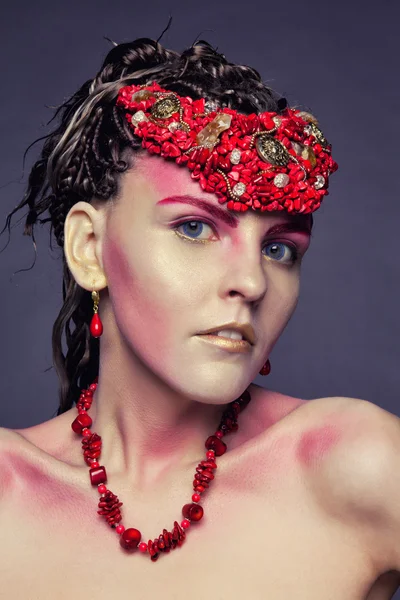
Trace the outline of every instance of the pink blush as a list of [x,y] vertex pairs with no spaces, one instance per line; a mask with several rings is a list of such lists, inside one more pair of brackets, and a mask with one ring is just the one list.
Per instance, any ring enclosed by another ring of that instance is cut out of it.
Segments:
[[23,504],[29,505],[31,515],[40,516],[53,514],[59,514],[60,510],[64,510],[68,508],[75,510],[85,499],[84,495],[80,489],[76,489],[73,485],[68,484],[46,472],[44,467],[38,463],[31,462],[23,457],[18,453],[10,451],[4,454],[4,460],[6,460],[9,470],[13,475],[9,478],[8,485],[8,490],[11,492],[17,491],[16,499]]
[[[170,286],[168,279],[154,261],[142,253],[140,245],[132,245],[127,255],[123,243],[115,234],[108,238],[104,248],[103,259],[109,282],[115,318],[128,337],[135,336],[135,344],[137,348],[152,348],[153,353],[160,357],[158,364],[168,355],[172,335],[173,321],[168,317],[170,313],[170,307],[167,300]],[[173,304],[173,296],[169,303]]]
[[322,461],[331,451],[337,444],[341,437],[341,431],[338,426],[324,425],[324,426],[313,428],[308,430],[301,435],[296,451],[297,458],[301,464],[307,467],[314,467]]

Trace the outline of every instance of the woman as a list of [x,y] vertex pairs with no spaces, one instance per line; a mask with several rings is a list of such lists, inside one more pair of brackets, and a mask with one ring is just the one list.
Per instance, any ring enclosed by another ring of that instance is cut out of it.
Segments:
[[[389,598],[398,585],[396,555],[387,535],[385,508],[374,490],[387,482],[382,474],[398,438],[396,418],[369,402],[348,398],[327,398],[305,401],[251,384],[258,371],[267,376],[270,366],[268,357],[297,306],[301,262],[309,246],[314,214],[327,194],[329,175],[337,169],[330,147],[312,114],[292,109],[263,83],[254,68],[231,64],[204,41],[180,54],[164,48],[157,41],[142,39],[113,47],[96,77],[86,83],[62,106],[60,126],[47,138],[41,156],[31,171],[28,190],[19,207],[29,206],[25,232],[31,234],[40,214],[48,209],[52,230],[64,256],[64,303],[53,329],[54,360],[60,380],[60,404],[57,417],[31,428],[1,431],[1,523],[3,540],[0,571],[3,591],[7,597],[74,598],[121,596],[132,590],[138,597],[203,598],[211,594],[221,598],[347,598]],[[62,334],[66,335],[67,353],[62,351]]]

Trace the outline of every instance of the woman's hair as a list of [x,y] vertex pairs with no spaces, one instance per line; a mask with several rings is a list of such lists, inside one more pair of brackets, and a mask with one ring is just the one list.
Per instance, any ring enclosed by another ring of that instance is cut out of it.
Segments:
[[[31,235],[35,245],[33,228],[36,223],[51,223],[50,233],[62,249],[63,271],[63,305],[54,323],[52,337],[53,361],[60,382],[58,416],[70,409],[79,397],[80,389],[88,386],[99,373],[99,341],[90,335],[89,326],[93,312],[91,293],[81,288],[70,273],[64,254],[64,222],[70,209],[77,201],[106,200],[118,198],[120,175],[133,166],[135,153],[141,151],[141,139],[135,136],[120,110],[115,105],[119,89],[124,86],[154,81],[168,90],[197,99],[203,97],[245,114],[273,111],[281,113],[288,103],[263,83],[259,73],[251,67],[230,63],[207,42],[200,40],[181,53],[164,48],[159,42],[148,38],[140,38],[128,43],[115,45],[107,55],[100,70],[94,78],[87,81],[64,103],[58,107],[52,120],[59,117],[59,126],[46,136],[40,156],[31,169],[26,192],[22,200],[7,217],[6,224],[10,229],[10,221],[14,213],[26,206],[30,208],[24,226],[24,235]],[[62,349],[62,336],[65,331],[67,350],[65,356]],[[47,210],[50,217],[45,219],[37,218]]]

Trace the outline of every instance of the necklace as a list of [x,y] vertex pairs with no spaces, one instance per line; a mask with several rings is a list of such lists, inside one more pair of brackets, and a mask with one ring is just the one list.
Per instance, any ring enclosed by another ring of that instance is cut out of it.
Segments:
[[120,546],[126,550],[133,551],[138,550],[143,553],[148,553],[153,562],[157,560],[161,552],[167,553],[184,543],[186,536],[186,530],[190,527],[191,523],[200,521],[204,513],[203,508],[199,503],[202,494],[209,486],[214,477],[213,471],[217,468],[216,457],[223,455],[228,448],[221,438],[228,433],[238,431],[237,417],[244,410],[251,400],[250,392],[246,389],[240,397],[228,404],[223,414],[218,428],[214,435],[209,436],[205,443],[206,451],[206,460],[202,460],[196,468],[193,483],[194,492],[191,498],[192,502],[184,505],[182,509],[183,519],[180,524],[175,520],[172,532],[165,529],[155,540],[149,540],[147,544],[141,541],[142,535],[138,528],[125,528],[121,522],[122,518],[120,508],[123,503],[106,487],[107,479],[106,469],[98,461],[101,453],[102,439],[97,433],[91,431],[92,420],[87,413],[91,406],[98,383],[97,376],[93,383],[86,389],[81,390],[77,406],[78,414],[71,426],[74,432],[83,437],[82,442],[84,460],[89,467],[91,485],[96,486],[101,497],[98,506],[100,510],[97,511],[120,536]]

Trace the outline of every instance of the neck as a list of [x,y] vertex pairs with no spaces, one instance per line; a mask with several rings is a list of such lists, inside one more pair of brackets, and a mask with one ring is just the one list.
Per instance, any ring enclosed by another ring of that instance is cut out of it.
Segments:
[[222,404],[216,395],[211,399],[212,403],[205,403],[206,399],[197,396],[189,397],[181,391],[169,386],[121,344],[111,344],[101,348],[98,385],[90,412],[93,423],[91,430],[102,437],[101,463],[105,465],[108,475],[128,477],[131,483],[143,489],[156,485],[175,472],[193,468],[194,463],[204,459],[206,439],[216,431],[226,404]]

